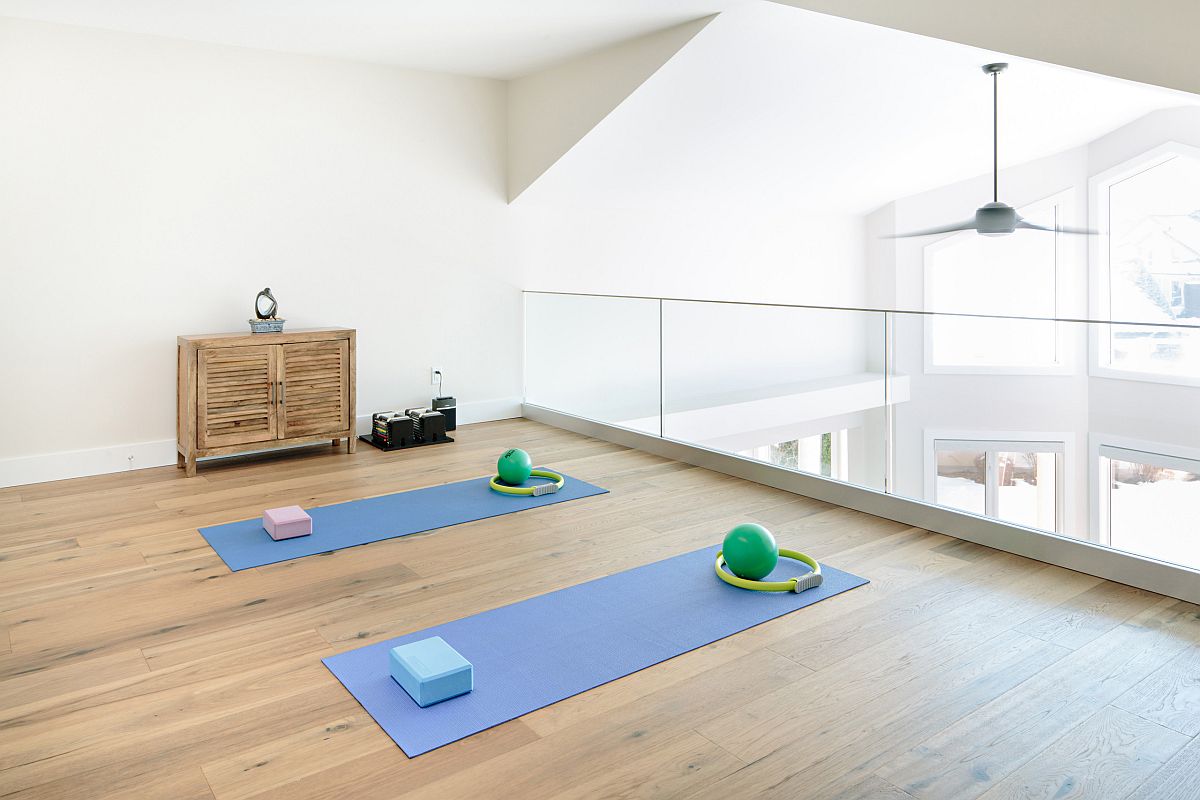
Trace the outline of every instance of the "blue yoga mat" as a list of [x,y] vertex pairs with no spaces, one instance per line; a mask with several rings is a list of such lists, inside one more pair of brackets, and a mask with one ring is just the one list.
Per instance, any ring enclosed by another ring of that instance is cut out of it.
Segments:
[[[869,582],[865,579],[822,564],[824,585],[799,593],[745,591],[722,582],[712,571],[718,547],[709,547],[323,659],[325,665],[408,756],[414,757],[535,710]],[[389,675],[388,654],[393,646],[438,635],[474,665],[474,691],[426,708],[419,707]],[[800,574],[808,568],[783,558],[770,579],[781,580]]]
[[[200,528],[200,532],[231,570],[237,571],[492,517],[605,493],[607,490],[565,475],[565,486],[556,493],[533,497],[502,494],[489,489],[489,478],[480,478],[314,508],[307,510],[313,521],[313,534],[275,542],[263,529],[259,518]],[[532,483],[547,482],[539,478],[531,478]]]

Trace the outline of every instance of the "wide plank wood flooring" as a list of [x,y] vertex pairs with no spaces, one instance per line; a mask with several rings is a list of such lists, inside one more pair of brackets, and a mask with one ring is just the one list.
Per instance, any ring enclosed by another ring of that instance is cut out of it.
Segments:
[[[612,797],[748,798],[1200,798],[1200,609],[1192,605],[523,420],[460,427],[457,444],[386,454],[365,446],[351,456],[328,447],[201,466],[198,478],[165,468],[0,490],[0,796],[8,798],[217,798],[585,798]],[[414,759],[406,758],[320,663],[321,657],[712,544],[741,520],[765,523],[781,540],[873,583]],[[232,574],[198,534],[197,526],[257,516],[265,506],[325,504],[484,475],[510,445],[527,448],[536,460],[611,489],[610,494]]]

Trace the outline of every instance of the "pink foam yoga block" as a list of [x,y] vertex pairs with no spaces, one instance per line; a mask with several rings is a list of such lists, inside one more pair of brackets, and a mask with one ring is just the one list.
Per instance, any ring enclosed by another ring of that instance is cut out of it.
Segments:
[[312,534],[312,519],[300,506],[289,506],[265,510],[262,522],[263,527],[274,540],[279,540],[308,535]]

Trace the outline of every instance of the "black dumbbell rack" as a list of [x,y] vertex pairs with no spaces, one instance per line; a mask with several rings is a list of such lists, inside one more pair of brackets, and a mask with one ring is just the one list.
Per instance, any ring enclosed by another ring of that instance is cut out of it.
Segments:
[[[429,409],[406,409],[406,414],[386,421],[376,419],[377,414],[372,416],[372,434],[359,436],[360,440],[386,452],[423,446],[453,442],[452,438],[446,435],[443,415],[437,413],[430,415],[442,423],[430,430],[422,424],[423,411],[428,413]],[[376,431],[385,423],[387,427],[386,436],[377,436]]]
[[431,441],[421,440],[389,446],[369,435],[360,435],[358,438],[362,441],[386,452],[406,449],[410,449],[423,446],[447,443],[452,443],[456,440],[447,436]]

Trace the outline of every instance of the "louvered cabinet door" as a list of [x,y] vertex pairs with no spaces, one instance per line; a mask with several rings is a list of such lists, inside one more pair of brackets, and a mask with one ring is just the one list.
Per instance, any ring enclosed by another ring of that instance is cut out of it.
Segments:
[[197,439],[200,448],[212,448],[272,440],[278,437],[278,419],[275,400],[278,347],[267,345],[205,349],[199,350],[197,362]]
[[286,344],[281,345],[281,359],[279,376],[281,381],[278,402],[281,438],[339,432],[349,428],[349,342],[345,339],[340,340]]

